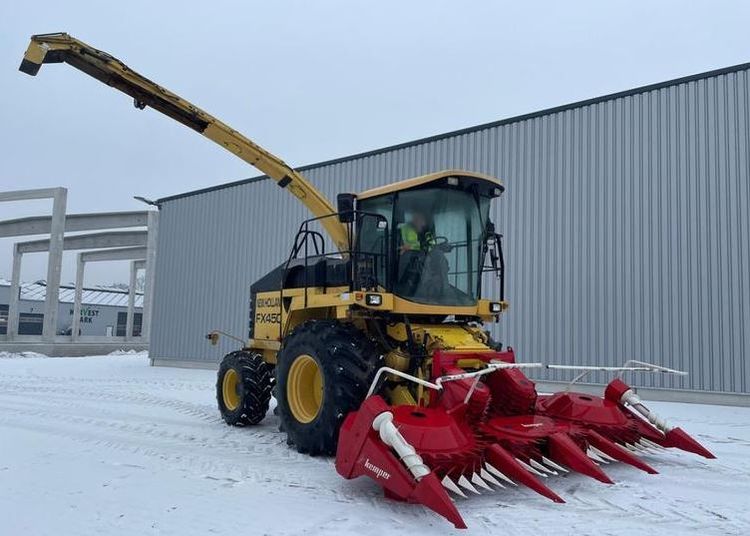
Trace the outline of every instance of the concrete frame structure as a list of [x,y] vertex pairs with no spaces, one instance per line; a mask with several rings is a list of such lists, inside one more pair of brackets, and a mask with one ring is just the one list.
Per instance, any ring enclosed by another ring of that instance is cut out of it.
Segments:
[[[146,246],[147,240],[147,231],[110,231],[112,232],[93,233],[70,236],[65,236],[63,240],[63,250],[69,250],[92,249],[101,249],[113,247],[135,247]],[[51,246],[50,239],[41,239],[32,241],[20,242],[16,244],[18,250],[20,254],[47,251]]]
[[[51,217],[44,218],[50,235],[46,249],[49,253],[47,275],[47,283],[48,291],[46,296],[42,339],[48,341],[54,341],[57,321],[59,288],[60,282],[66,216],[67,196],[67,189],[60,187],[56,188],[0,192],[0,202],[42,199],[53,199],[53,207]],[[21,253],[16,244],[13,253],[13,266],[11,284],[11,293],[8,316],[8,339],[12,338],[18,332],[18,298],[20,285]],[[20,235],[8,234],[3,236],[22,236]]]
[[[73,325],[71,340],[77,343],[80,324],[80,314],[84,267],[86,261],[92,262],[107,260],[122,260],[121,256],[125,254],[126,260],[137,259],[137,255],[144,256],[143,251],[147,243],[148,231],[111,231],[99,233],[91,233],[64,237],[62,250],[101,250],[105,248],[126,248],[140,251],[133,257],[133,252],[127,253],[113,253],[114,259],[107,259],[107,251],[118,251],[114,250],[97,251],[91,252],[90,257],[84,257],[88,253],[79,253],[77,270]],[[47,251],[51,244],[49,239],[27,241],[14,244],[14,269],[16,265],[16,258],[18,258],[18,266],[20,271],[21,257],[24,253],[40,252]],[[9,324],[8,335],[10,340],[17,336],[17,321],[14,327],[16,331],[11,331],[10,318],[11,312],[9,306]],[[57,297],[53,303],[57,309]],[[54,341],[54,328],[52,339],[44,339]],[[17,279],[14,271],[13,282]],[[52,291],[48,288],[48,294]]]
[[[104,241],[109,239],[122,245],[138,245],[122,242],[127,240],[123,233],[105,233],[93,238],[85,239],[81,236],[65,237],[64,232],[97,230],[145,226],[148,221],[148,211],[113,212],[88,214],[65,214],[67,192],[65,188],[48,189],[0,192],[0,201],[12,201],[50,198],[54,199],[52,216],[39,216],[0,221],[0,237],[15,237],[49,233],[51,238],[15,244],[13,252],[13,265],[11,283],[11,296],[9,306],[7,339],[12,340],[18,335],[18,299],[22,259],[24,253],[49,251],[47,287],[48,291],[45,303],[45,316],[43,340],[54,341],[63,249],[79,249],[75,246],[99,240]],[[115,243],[101,247],[113,247]]]
[[[142,211],[106,212],[100,213],[66,214],[64,220],[64,229],[65,233],[135,227],[145,227],[148,223],[148,211]],[[0,238],[46,234],[51,232],[52,216],[34,216],[22,218],[0,221]],[[4,194],[0,193],[0,200]]]
[[[135,296],[135,276],[134,272],[137,261],[144,261],[144,268],[147,251],[147,247],[130,247],[128,248],[108,249],[79,253],[77,258],[76,286],[73,313],[73,323],[71,333],[71,340],[75,342],[79,340],[81,306],[85,266],[87,262],[96,262],[122,260],[131,260],[130,285],[129,289],[126,331],[125,339],[132,339],[132,333]],[[144,314],[147,303],[144,299]],[[143,331],[140,335],[143,339]]]
[[[83,278],[86,263],[113,260],[130,260],[130,276],[131,284],[125,340],[137,342],[142,346],[148,343],[149,334],[150,308],[153,302],[150,298],[153,288],[156,239],[158,226],[158,212],[149,210],[65,215],[67,192],[65,188],[47,189],[0,192],[0,201],[53,198],[53,216],[37,216],[0,221],[0,238],[16,237],[50,233],[49,238],[14,243],[13,249],[13,264],[6,341],[20,344],[39,343],[39,337],[18,337],[20,279],[23,254],[38,252],[49,252],[48,278],[44,312],[44,329],[41,342],[47,344],[43,350],[54,355],[59,351],[54,348],[57,343],[68,344],[79,341],[80,318]],[[76,297],[74,305],[74,326],[71,337],[56,337],[60,276],[62,257],[64,250],[94,250],[79,253],[76,280]],[[135,282],[138,270],[146,270],[146,280],[141,333],[139,337],[132,337],[135,311]],[[101,346],[106,340],[119,342],[121,338],[86,337]],[[105,232],[65,236],[65,232],[92,231],[105,230]],[[146,230],[111,231],[117,229],[146,226]],[[72,350],[71,355],[83,355],[84,351]]]
[[[136,290],[137,274],[139,270],[146,270],[146,261],[142,260],[133,260],[130,264],[130,275],[128,299],[128,307],[126,319],[126,330],[125,334],[126,340],[134,338],[133,335],[134,319]],[[141,331],[140,338],[144,339],[143,330],[143,316],[142,318]],[[144,307],[146,304],[144,299],[144,301]],[[143,311],[145,312],[145,307]]]
[[159,212],[155,211],[148,211],[147,231],[147,245],[146,243],[147,254],[145,264],[146,277],[144,291],[144,298],[141,337],[146,341],[150,341],[152,312],[154,300],[153,299],[156,268],[155,269],[159,221]]

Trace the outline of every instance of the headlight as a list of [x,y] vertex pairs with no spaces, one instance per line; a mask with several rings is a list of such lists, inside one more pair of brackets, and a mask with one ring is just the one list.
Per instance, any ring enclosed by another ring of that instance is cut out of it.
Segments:
[[382,296],[379,294],[366,294],[366,299],[365,301],[367,305],[372,306],[378,306],[382,305]]
[[499,314],[502,310],[502,304],[498,302],[491,302],[490,305],[490,312]]

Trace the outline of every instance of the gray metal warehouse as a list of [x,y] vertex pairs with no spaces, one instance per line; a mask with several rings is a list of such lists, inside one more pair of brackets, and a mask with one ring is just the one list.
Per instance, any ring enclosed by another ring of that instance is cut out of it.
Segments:
[[[638,376],[636,384],[666,398],[750,403],[750,219],[750,64],[743,64],[299,168],[332,200],[338,192],[355,192],[449,167],[489,173],[504,180],[507,192],[494,205],[494,220],[503,236],[507,268],[506,295],[512,306],[494,331],[497,338],[515,348],[520,360],[583,365],[619,365],[632,358],[686,370],[690,376]],[[215,348],[203,338],[211,328],[246,336],[250,284],[287,258],[298,224],[308,216],[302,204],[262,176],[161,199],[151,350],[153,364],[211,366],[237,346],[226,338]],[[561,382],[572,375],[559,372],[544,376]],[[592,374],[592,383],[606,379]]]

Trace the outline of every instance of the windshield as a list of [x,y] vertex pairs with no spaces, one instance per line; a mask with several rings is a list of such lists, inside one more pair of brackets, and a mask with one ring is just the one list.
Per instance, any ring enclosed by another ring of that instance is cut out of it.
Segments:
[[[362,201],[360,209],[383,215],[390,223],[392,264],[391,280],[394,293],[408,300],[425,304],[460,306],[475,305],[478,299],[479,283],[483,261],[483,234],[488,217],[490,199],[483,196],[477,197],[470,191],[435,187],[409,191]],[[364,224],[360,230],[360,247],[375,251],[376,246],[384,237]]]

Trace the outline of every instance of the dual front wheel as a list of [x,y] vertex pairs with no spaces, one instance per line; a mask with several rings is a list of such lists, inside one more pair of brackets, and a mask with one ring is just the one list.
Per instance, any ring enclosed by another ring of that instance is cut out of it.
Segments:
[[[286,433],[288,442],[300,452],[316,455],[331,455],[335,453],[339,429],[344,418],[348,413],[357,409],[365,397],[371,381],[381,361],[380,354],[368,338],[352,325],[326,320],[312,320],[302,324],[286,337],[277,356],[274,393],[276,399],[280,429]],[[267,412],[272,379],[269,368],[267,377],[256,367],[239,368],[223,364],[217,382],[217,397],[222,415],[229,424],[257,424]],[[233,423],[231,408],[242,408],[243,415],[252,416]],[[249,354],[254,362],[263,362],[258,354]],[[233,361],[230,353],[223,361]]]

